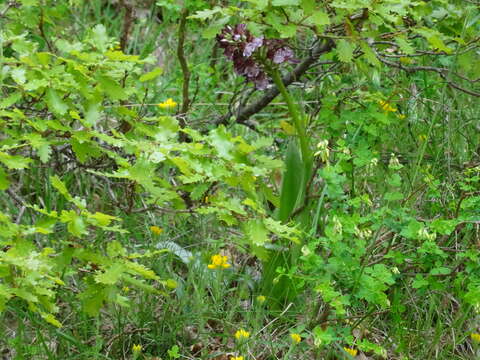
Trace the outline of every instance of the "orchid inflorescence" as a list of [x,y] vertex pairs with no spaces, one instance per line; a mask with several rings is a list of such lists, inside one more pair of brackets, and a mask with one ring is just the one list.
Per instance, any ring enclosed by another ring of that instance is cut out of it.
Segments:
[[245,24],[239,24],[233,27],[228,25],[216,36],[220,47],[224,49],[224,53],[227,58],[233,61],[234,69],[237,74],[245,77],[248,81],[252,81],[257,89],[262,90],[266,89],[269,83],[266,71],[266,61],[268,60],[273,64],[281,64],[286,62],[297,63],[292,50],[281,39],[266,39],[262,36],[256,37],[248,31]]

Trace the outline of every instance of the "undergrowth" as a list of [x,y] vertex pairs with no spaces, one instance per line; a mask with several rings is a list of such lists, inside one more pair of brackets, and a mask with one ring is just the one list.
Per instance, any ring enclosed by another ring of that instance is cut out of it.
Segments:
[[[480,150],[478,90],[478,4],[440,1],[328,2],[284,0],[235,2],[231,1],[75,1],[26,0],[0,2],[0,265],[0,353],[3,359],[206,359],[218,360],[277,359],[477,359],[480,344],[478,308],[480,304]],[[307,69],[289,82],[285,77],[318,52]],[[264,100],[273,89],[279,89],[270,100]]]

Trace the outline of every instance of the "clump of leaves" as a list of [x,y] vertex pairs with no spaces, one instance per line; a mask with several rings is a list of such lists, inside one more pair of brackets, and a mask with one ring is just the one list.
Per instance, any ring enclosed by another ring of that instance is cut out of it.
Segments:
[[[252,247],[259,248],[270,241],[273,233],[282,238],[294,237],[294,230],[267,216],[262,207],[263,199],[257,195],[260,179],[282,165],[279,161],[264,155],[264,148],[271,145],[271,140],[266,138],[249,145],[241,136],[233,136],[223,125],[204,135],[190,127],[180,128],[177,118],[152,111],[144,114],[135,110],[138,99],[157,101],[144,97],[152,83],[161,73],[160,67],[144,74],[144,67],[152,61],[115,50],[115,41],[108,36],[106,27],[100,24],[85,32],[84,37],[71,42],[53,37],[51,50],[29,38],[16,36],[15,18],[25,18],[32,9],[38,9],[38,5],[13,7],[0,21],[5,43],[10,44],[8,62],[15,63],[15,67],[5,66],[0,75],[6,100],[0,102],[0,127],[7,137],[0,133],[0,203],[7,198],[2,191],[14,186],[19,194],[31,194],[30,183],[20,180],[19,171],[31,174],[36,164],[52,169],[52,175],[33,173],[32,178],[40,178],[63,198],[59,202],[53,201],[47,206],[37,203],[38,192],[21,200],[33,217],[42,216],[42,220],[34,223],[17,224],[14,219],[18,216],[14,207],[0,211],[0,272],[0,313],[17,298],[26,302],[30,308],[55,326],[62,326],[55,316],[61,310],[56,304],[57,287],[73,282],[78,286],[78,299],[84,312],[91,316],[97,316],[102,306],[111,303],[125,307],[130,304],[122,289],[126,285],[159,295],[167,294],[157,288],[167,284],[141,262],[165,250],[145,251],[130,257],[121,236],[129,231],[114,223],[122,218],[101,211],[82,191],[71,184],[65,173],[69,164],[82,164],[72,171],[87,182],[92,173],[99,178],[107,178],[116,184],[136,184],[125,199],[118,203],[114,194],[103,203],[116,204],[116,215],[132,212],[137,200],[146,195],[145,201],[152,207],[163,206],[183,212],[186,207],[209,220],[214,214],[218,221],[229,226],[241,226],[241,220],[249,219],[263,229],[261,238],[250,236]],[[102,246],[100,235],[95,242],[87,241],[95,233],[108,234],[115,238]],[[42,248],[36,240],[41,237],[50,246],[50,236],[55,237],[55,246]],[[173,107],[176,102],[171,99],[158,105],[162,109]],[[180,131],[192,137],[190,142],[181,142]],[[62,157],[51,156],[60,148],[67,149]],[[189,192],[192,204],[187,204],[181,196]],[[25,31],[33,34],[36,29]]]

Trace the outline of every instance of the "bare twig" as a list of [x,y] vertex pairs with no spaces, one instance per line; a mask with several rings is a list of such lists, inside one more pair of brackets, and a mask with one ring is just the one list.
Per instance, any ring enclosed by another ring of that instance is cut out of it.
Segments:
[[45,33],[44,28],[44,16],[43,9],[40,13],[40,18],[39,25],[38,25],[40,33],[46,44],[50,52],[53,52],[53,48],[50,42]]
[[125,10],[122,33],[120,41],[120,47],[123,52],[125,52],[127,45],[130,32],[133,22],[134,16],[134,10],[133,6],[129,3],[128,4],[128,0],[120,0],[120,3],[121,7],[125,9]]
[[440,73],[440,75],[446,82],[449,86],[460,91],[475,97],[480,97],[480,92],[476,92],[462,87],[456,83],[449,80],[447,78],[444,73]]
[[15,221],[16,224],[20,224],[22,218],[25,212],[26,208],[26,206],[22,206],[20,209],[20,210]]
[[10,188],[9,187],[6,191],[9,196],[17,203],[17,205],[21,206],[25,206],[27,204],[26,201],[17,194]]
[[[449,71],[448,69],[444,68],[429,66],[405,66],[397,62],[387,60],[377,52],[377,57],[380,61],[386,65],[400,69],[409,73],[412,73],[418,71],[424,71],[435,72],[441,76],[445,80],[446,84],[453,88],[475,97],[480,97],[480,93],[472,90],[467,89],[452,81],[447,78],[449,74],[457,76],[465,80],[470,81],[462,76]],[[477,82],[476,78],[473,82]]]
[[186,7],[182,10],[178,32],[178,36],[177,57],[179,61],[181,68],[183,76],[182,103],[180,111],[179,123],[182,128],[186,127],[185,126],[185,117],[188,111],[190,103],[189,94],[190,73],[184,51],[185,41],[186,22],[188,14],[188,10]]

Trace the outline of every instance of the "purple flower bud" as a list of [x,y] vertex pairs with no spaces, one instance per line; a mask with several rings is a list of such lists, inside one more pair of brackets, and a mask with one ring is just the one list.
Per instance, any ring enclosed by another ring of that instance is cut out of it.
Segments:
[[243,53],[243,56],[248,57],[250,57],[256,49],[262,46],[263,44],[263,37],[254,37],[251,42],[248,42],[245,46]]
[[236,25],[235,29],[235,33],[241,35],[245,35],[247,33],[246,24],[240,24]]
[[293,58],[293,52],[290,48],[284,47],[282,47],[275,51],[273,58],[273,62],[277,64],[280,64],[285,62],[288,61]]

